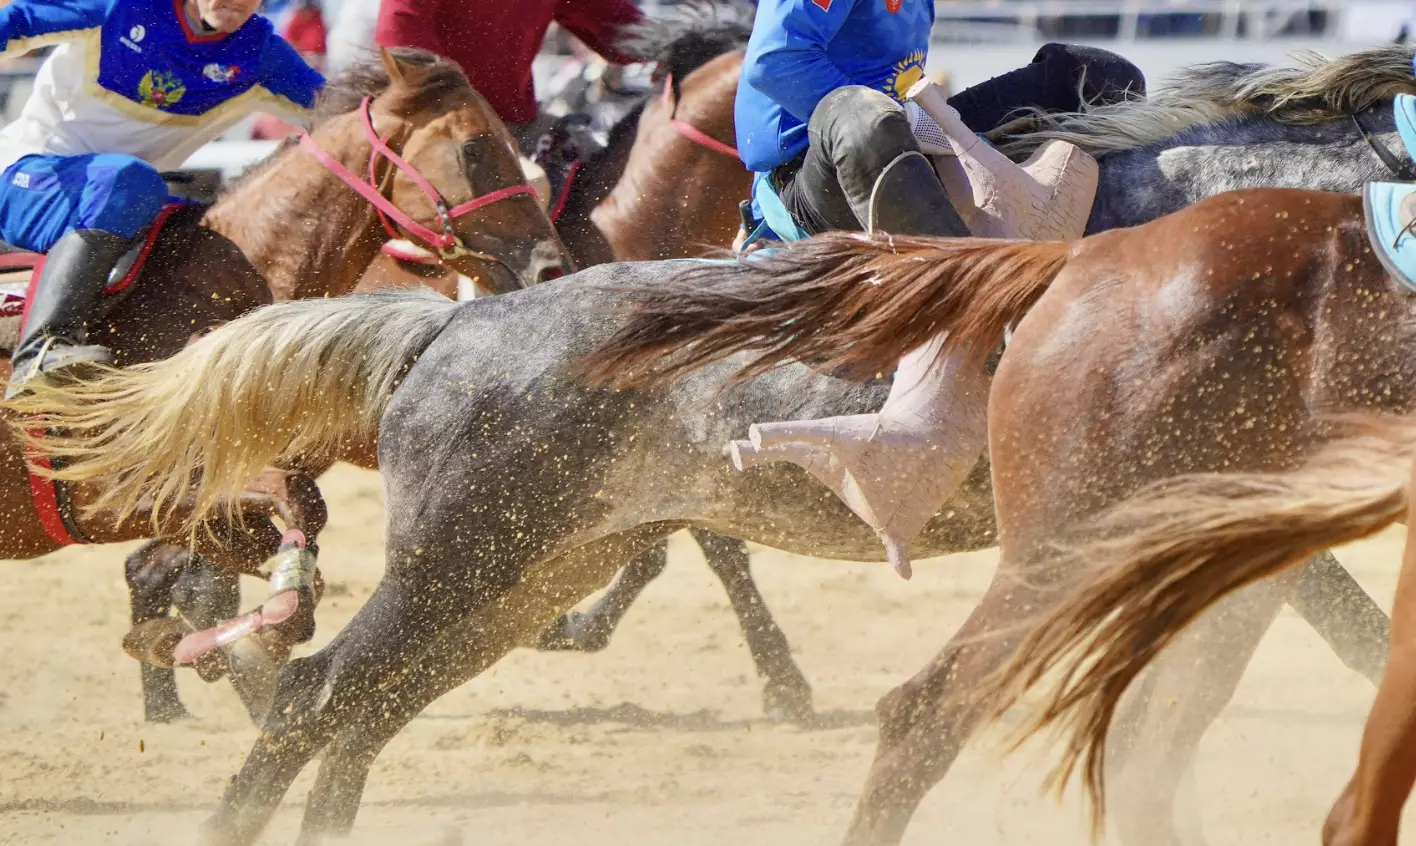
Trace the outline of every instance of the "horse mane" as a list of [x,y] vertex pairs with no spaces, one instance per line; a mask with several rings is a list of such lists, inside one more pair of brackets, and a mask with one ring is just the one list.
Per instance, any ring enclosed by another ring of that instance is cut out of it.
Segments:
[[[309,121],[311,131],[331,119],[350,113],[359,106],[364,97],[377,97],[390,87],[391,80],[379,56],[372,52],[367,56],[328,80],[318,96]],[[395,47],[388,50],[402,67],[414,71],[407,79],[410,85],[408,106],[414,108],[462,88],[472,90],[466,76],[456,64],[431,52],[415,48]],[[284,138],[271,154],[246,168],[218,193],[217,202],[239,189],[244,183],[272,166],[290,149],[298,143],[298,135]]]
[[756,5],[745,0],[692,0],[676,7],[673,13],[661,18],[646,18],[641,22],[623,28],[617,40],[617,47],[628,53],[660,64],[665,72],[680,80],[712,59],[722,54],[745,46],[751,34]]
[[[665,72],[677,83],[713,59],[732,50],[744,47],[751,35],[755,4],[741,0],[692,0],[678,6],[672,15],[661,18],[648,18],[622,29],[615,45],[625,52],[660,64]],[[633,142],[649,98],[645,96],[610,129],[605,146],[590,156],[586,169],[615,154],[621,144]]]
[[[390,87],[392,81],[378,54],[371,54],[327,81],[318,98],[311,116],[311,129],[330,119],[353,111],[365,97],[377,97]],[[409,107],[414,108],[458,90],[471,88],[470,82],[457,64],[429,51],[414,48],[396,47],[388,50],[403,69],[413,71],[406,78],[409,83]]]
[[1130,100],[1088,108],[1080,112],[1047,114],[1033,110],[1034,130],[1010,136],[999,148],[1012,157],[1027,156],[1045,142],[1054,139],[1070,142],[1094,156],[1147,146],[1173,137],[1192,127],[1234,119],[1260,117],[1290,125],[1312,125],[1348,117],[1400,93],[1416,94],[1416,78],[1412,75],[1413,47],[1408,45],[1383,45],[1331,59],[1309,49],[1292,53],[1296,67],[1277,67],[1253,63],[1215,62],[1185,68],[1172,77],[1158,94],[1145,101]]

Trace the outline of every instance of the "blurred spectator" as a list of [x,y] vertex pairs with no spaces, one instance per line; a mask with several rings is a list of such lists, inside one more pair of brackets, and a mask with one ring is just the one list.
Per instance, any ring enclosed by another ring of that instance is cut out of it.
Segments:
[[317,69],[321,69],[327,49],[327,29],[320,5],[314,0],[301,0],[291,12],[282,30],[282,36],[295,47],[309,63]]
[[[314,69],[323,70],[327,43],[326,29],[321,8],[316,0],[296,0],[287,6],[284,22],[280,27],[280,33],[302,56]],[[299,128],[271,114],[261,112],[254,120],[251,136],[254,140],[277,140],[299,132]]]
[[330,77],[336,76],[347,67],[371,56],[375,45],[374,36],[380,9],[380,0],[342,0],[333,9],[328,2],[326,8],[332,21],[328,35],[328,51],[326,57],[326,75]]
[[473,84],[512,131],[524,153],[535,149],[537,138],[549,128],[553,120],[539,113],[532,72],[533,62],[552,22],[557,22],[611,62],[626,64],[639,60],[616,49],[615,40],[621,26],[641,21],[642,14],[630,0],[383,0],[376,35],[379,45],[418,47],[449,58],[461,66]]

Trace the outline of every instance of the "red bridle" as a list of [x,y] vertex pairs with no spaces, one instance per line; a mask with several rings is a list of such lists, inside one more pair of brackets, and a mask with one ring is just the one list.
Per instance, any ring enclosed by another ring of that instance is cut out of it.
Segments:
[[665,81],[662,106],[669,111],[669,123],[681,137],[708,149],[740,160],[739,152],[735,147],[714,138],[691,124],[676,117],[677,104],[673,96],[673,78],[670,74]]
[[[359,108],[365,134],[372,146],[369,162],[367,181],[360,179],[335,158],[319,147],[307,131],[302,133],[299,142],[321,165],[339,178],[358,194],[374,206],[387,233],[395,240],[402,237],[394,227],[394,221],[438,252],[439,257],[446,260],[467,256],[505,264],[499,257],[468,248],[456,233],[453,223],[457,218],[501,200],[522,195],[534,195],[533,189],[524,183],[490,192],[451,208],[439,191],[418,171],[391,149],[375,130],[370,110],[371,98],[365,96]],[[400,210],[380,192],[376,174],[379,157],[385,158],[412,180],[432,202],[442,225],[442,233],[424,226]]]

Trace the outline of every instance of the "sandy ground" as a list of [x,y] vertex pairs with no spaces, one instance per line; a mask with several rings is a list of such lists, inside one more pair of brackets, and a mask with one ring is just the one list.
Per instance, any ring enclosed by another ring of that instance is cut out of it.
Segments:
[[[901,582],[886,566],[820,561],[755,549],[754,570],[814,689],[825,727],[813,731],[767,723],[760,717],[760,685],[721,590],[686,536],[674,537],[669,570],[631,613],[610,649],[597,656],[515,653],[486,675],[443,698],[388,747],[374,771],[352,843],[622,846],[725,844],[742,846],[834,843],[843,831],[876,743],[872,705],[883,692],[922,666],[963,620],[993,571],[995,552],[921,562],[912,583]],[[255,735],[230,688],[183,676],[183,697],[198,719],[174,727],[143,724],[136,666],[118,650],[127,617],[120,547],[77,549],[32,562],[5,562],[0,600],[0,842],[60,844],[189,844]],[[1286,610],[1265,641],[1234,701],[1203,742],[1197,776],[1205,830],[1213,844],[1316,844],[1318,827],[1352,763],[1371,686],[1342,666],[1296,616]],[[1086,844],[1079,802],[1039,796],[1040,751],[1002,758],[998,730],[974,744],[917,815],[908,844]],[[376,474],[340,467],[324,480],[334,520],[322,539],[325,573],[337,587],[321,609],[319,644],[330,638],[371,592],[382,571],[382,493]],[[1401,537],[1393,533],[1338,553],[1385,606],[1390,600]],[[312,771],[298,782],[262,843],[292,843]]]

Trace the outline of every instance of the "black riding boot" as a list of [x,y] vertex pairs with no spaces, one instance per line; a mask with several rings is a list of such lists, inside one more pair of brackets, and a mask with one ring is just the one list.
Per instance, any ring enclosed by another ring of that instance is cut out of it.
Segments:
[[79,377],[84,366],[111,363],[112,355],[106,347],[85,344],[90,321],[96,316],[113,267],[131,246],[131,239],[101,230],[76,230],[65,234],[47,254],[29,309],[22,336],[13,354],[11,383],[5,394],[7,400],[24,391],[24,385],[39,375]]
[[899,155],[882,170],[872,190],[866,215],[867,231],[904,235],[934,235],[950,237],[965,236],[969,234],[947,196],[930,161],[921,152],[911,151]]
[[774,178],[786,177],[780,192],[783,203],[805,230],[813,234],[831,230],[881,230],[892,234],[958,237],[970,235],[928,160],[922,156],[903,108],[883,93],[861,86],[846,86],[828,94],[817,106],[808,126],[811,144],[797,169],[781,169]]

